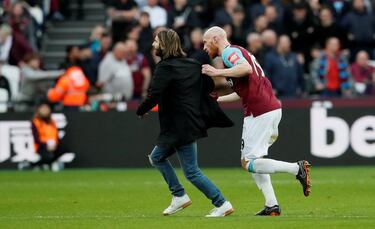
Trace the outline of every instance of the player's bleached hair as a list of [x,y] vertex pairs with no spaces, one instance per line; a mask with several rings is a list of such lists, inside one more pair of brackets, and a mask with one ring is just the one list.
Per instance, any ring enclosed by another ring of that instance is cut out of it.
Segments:
[[185,57],[186,55],[182,48],[181,42],[179,37],[177,33],[173,30],[171,29],[167,29],[165,30],[161,30],[157,35],[157,36],[159,40],[159,45],[162,51],[162,59],[166,59],[172,57]]

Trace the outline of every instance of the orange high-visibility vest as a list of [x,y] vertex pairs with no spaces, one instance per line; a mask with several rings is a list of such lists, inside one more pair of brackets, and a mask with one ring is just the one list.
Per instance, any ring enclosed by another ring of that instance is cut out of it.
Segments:
[[87,99],[87,95],[86,94],[89,88],[90,84],[81,68],[76,66],[74,66],[67,69],[66,73],[59,79],[55,87],[48,92],[48,96],[49,100],[53,102],[57,102],[62,100],[64,106],[81,106],[85,104]]
[[[51,121],[49,122],[44,122],[46,121],[39,119],[41,118],[34,117],[32,121],[32,122],[36,128],[37,132],[40,142],[45,144],[50,140],[54,140],[57,145],[59,141],[58,136],[58,129],[55,122],[51,118]],[[34,147],[36,151],[39,149],[39,145],[35,142],[34,143]]]

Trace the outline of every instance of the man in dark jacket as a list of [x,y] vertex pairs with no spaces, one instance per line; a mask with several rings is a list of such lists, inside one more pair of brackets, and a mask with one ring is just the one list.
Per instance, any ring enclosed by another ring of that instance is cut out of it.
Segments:
[[219,217],[229,215],[234,211],[230,202],[226,200],[217,187],[202,173],[197,164],[197,145],[196,140],[207,136],[207,123],[201,110],[201,106],[203,82],[201,75],[201,67],[199,63],[191,59],[185,58],[185,53],[182,51],[180,39],[176,32],[172,30],[163,30],[156,35],[153,46],[156,50],[157,55],[162,58],[161,62],[157,65],[147,98],[139,107],[137,111],[137,115],[142,117],[158,103],[159,109],[159,118],[161,131],[157,141],[156,146],[149,157],[151,164],[155,166],[162,174],[168,185],[173,196],[172,201],[170,206],[164,210],[163,215],[170,215],[190,205],[191,201],[178,179],[173,168],[167,158],[176,152],[178,153],[178,157],[186,178],[211,200],[215,207],[206,217]]

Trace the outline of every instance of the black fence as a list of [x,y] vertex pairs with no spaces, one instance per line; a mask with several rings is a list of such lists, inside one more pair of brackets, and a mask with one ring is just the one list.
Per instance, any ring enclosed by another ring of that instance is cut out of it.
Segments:
[[[354,105],[346,106],[335,106],[335,103],[307,101],[305,105],[291,106],[283,109],[283,117],[279,127],[280,135],[277,142],[270,148],[269,155],[272,158],[288,161],[307,159],[314,165],[375,165],[375,104],[369,103],[359,106]],[[66,135],[61,139],[65,147],[75,154],[75,159],[65,166],[70,167],[149,167],[147,156],[152,150],[159,130],[157,113],[152,113],[142,120],[138,119],[133,110],[125,112],[90,113],[80,112],[55,115],[62,135]],[[240,166],[240,148],[243,118],[241,109],[235,107],[224,110],[235,123],[235,127],[223,129],[210,129],[208,138],[198,141],[199,161],[201,167],[215,167]],[[30,126],[31,113],[7,113],[0,115],[0,168],[15,168],[17,163],[33,154]]]

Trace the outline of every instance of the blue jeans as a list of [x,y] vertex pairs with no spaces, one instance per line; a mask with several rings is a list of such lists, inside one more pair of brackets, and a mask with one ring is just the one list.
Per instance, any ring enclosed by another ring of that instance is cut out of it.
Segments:
[[204,193],[207,198],[211,200],[213,205],[219,207],[226,201],[220,191],[201,171],[198,166],[197,159],[197,142],[193,142],[173,149],[165,149],[157,145],[149,156],[150,162],[154,166],[160,171],[168,185],[172,195],[180,197],[185,194],[185,190],[180,183],[172,166],[167,158],[177,152],[179,160],[185,176],[189,181],[203,193]]

